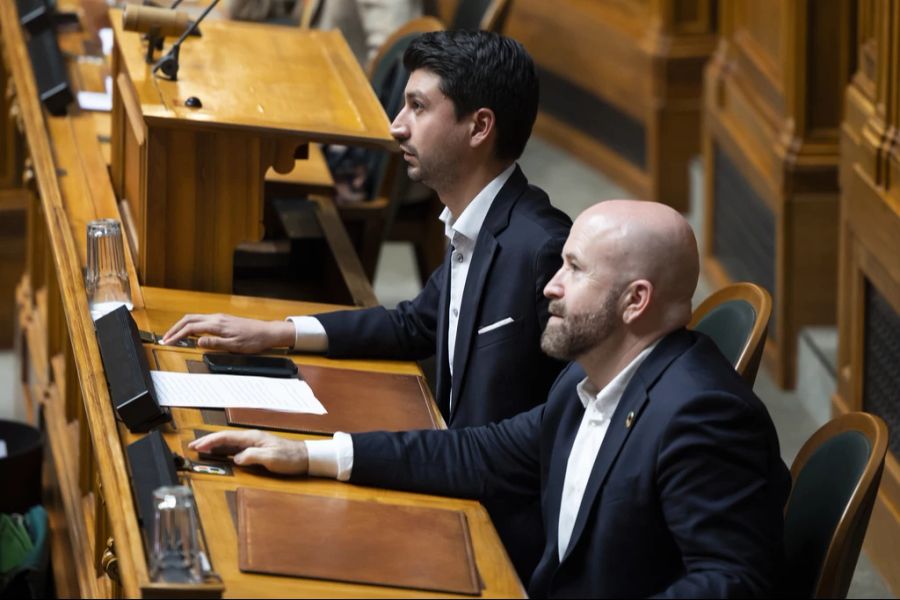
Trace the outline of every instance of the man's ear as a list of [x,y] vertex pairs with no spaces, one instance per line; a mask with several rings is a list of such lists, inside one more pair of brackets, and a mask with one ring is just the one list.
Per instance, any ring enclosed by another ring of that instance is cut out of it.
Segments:
[[479,108],[470,116],[470,146],[474,148],[486,143],[494,131],[496,121],[494,112],[488,108]]
[[631,324],[647,311],[653,292],[653,284],[647,280],[641,279],[633,282],[628,286],[623,297],[624,307],[622,318],[625,324]]

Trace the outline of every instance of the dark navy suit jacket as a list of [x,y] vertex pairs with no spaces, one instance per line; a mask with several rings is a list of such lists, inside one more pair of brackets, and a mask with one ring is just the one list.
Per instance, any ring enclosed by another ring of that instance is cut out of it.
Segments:
[[[543,403],[552,384],[564,364],[542,354],[539,341],[548,317],[548,302],[542,291],[561,264],[561,252],[572,221],[551,205],[545,192],[530,185],[518,166],[493,201],[477,238],[461,302],[451,382],[447,349],[450,272],[450,251],[417,297],[391,311],[381,307],[316,315],[328,334],[328,356],[416,360],[436,355],[436,401],[450,428],[483,425],[505,419]],[[514,506],[502,498],[484,502],[520,576],[527,580],[540,556],[543,541],[540,519],[540,498],[536,494],[527,502],[520,498]],[[512,317],[511,323],[478,335],[479,329]]]
[[[518,166],[492,203],[477,239],[462,298],[454,357],[454,375],[451,382],[447,352],[450,252],[415,299],[401,303],[394,311],[379,307],[355,311],[343,311],[316,315],[328,334],[328,357],[417,360],[436,355],[436,400],[449,427],[481,425],[507,418],[545,402],[548,390],[564,364],[544,356],[540,349],[540,337],[547,320],[547,301],[542,290],[561,264],[561,250],[572,222],[565,214],[551,206],[547,194],[529,184]],[[508,317],[515,322],[478,335],[478,330]],[[450,413],[451,384],[453,401]]]
[[773,593],[782,569],[783,510],[791,480],[780,454],[775,429],[764,406],[706,336],[682,329],[665,336],[636,372],[620,400],[594,464],[566,553],[559,561],[557,539],[561,497],[569,453],[584,412],[575,387],[586,375],[576,363],[569,366],[554,384],[546,404],[498,424],[465,430],[353,434],[354,458],[351,481],[355,483],[483,499],[498,496],[525,497],[540,492],[545,536],[544,553],[528,586],[531,597],[726,597],[763,596]]

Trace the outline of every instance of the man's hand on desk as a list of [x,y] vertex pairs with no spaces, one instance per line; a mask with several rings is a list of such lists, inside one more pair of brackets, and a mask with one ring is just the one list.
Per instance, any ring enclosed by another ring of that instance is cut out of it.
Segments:
[[274,347],[284,346],[292,347],[295,340],[295,330],[291,321],[264,321],[244,318],[223,314],[188,314],[183,317],[169,330],[163,335],[162,344],[170,344],[187,336],[198,336],[198,347],[242,353],[258,353]]
[[229,453],[234,452],[234,464],[241,466],[260,465],[274,473],[290,475],[307,475],[309,468],[309,461],[306,445],[301,441],[289,440],[257,430],[247,431],[220,431],[189,442],[189,448],[202,453],[221,453],[222,449],[227,449]]

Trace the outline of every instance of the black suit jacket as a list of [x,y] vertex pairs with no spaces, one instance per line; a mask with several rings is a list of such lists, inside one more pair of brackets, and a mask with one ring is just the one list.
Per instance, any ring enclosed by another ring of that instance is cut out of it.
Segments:
[[499,424],[462,430],[353,435],[354,457],[351,482],[466,497],[526,496],[539,491],[546,535],[543,555],[528,587],[532,597],[641,597],[645,596],[690,597],[764,596],[772,593],[780,575],[782,559],[783,511],[791,480],[780,455],[776,433],[766,409],[706,336],[680,329],[664,338],[639,368],[623,394],[597,456],[565,555],[559,561],[557,541],[561,497],[569,453],[584,412],[575,387],[586,375],[576,363],[569,366],[554,384],[546,404]]
[[[492,203],[477,240],[462,299],[454,357],[454,375],[451,382],[447,352],[450,252],[415,299],[400,304],[394,311],[379,307],[355,311],[343,311],[316,315],[328,334],[328,357],[419,360],[436,354],[436,400],[449,427],[481,425],[506,418],[545,402],[547,392],[563,365],[540,352],[540,337],[548,317],[543,288],[561,264],[561,250],[572,222],[565,214],[551,206],[546,193],[530,185],[518,166]],[[478,330],[508,317],[515,322],[479,335]],[[453,401],[450,413],[451,384]]]

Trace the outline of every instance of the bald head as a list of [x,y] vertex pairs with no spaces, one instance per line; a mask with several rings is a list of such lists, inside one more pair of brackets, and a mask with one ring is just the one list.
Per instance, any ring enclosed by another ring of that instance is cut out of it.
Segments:
[[549,299],[549,318],[541,339],[541,347],[547,355],[566,360],[578,360],[593,383],[600,389],[641,351],[664,335],[687,324],[691,316],[691,300],[699,276],[699,262],[696,241],[689,225],[679,213],[667,206],[651,202],[612,200],[600,203],[586,210],[575,220],[563,250],[563,266],[545,287],[544,293]]
[[669,329],[686,325],[691,317],[691,300],[699,277],[699,261],[696,239],[690,226],[681,214],[669,207],[660,203],[628,200],[609,200],[590,207],[577,218],[572,229],[573,235],[583,236],[589,260],[601,262],[600,266],[618,271],[618,284],[623,287],[637,280],[648,280],[654,288],[648,314],[655,321],[657,317],[662,328]]

